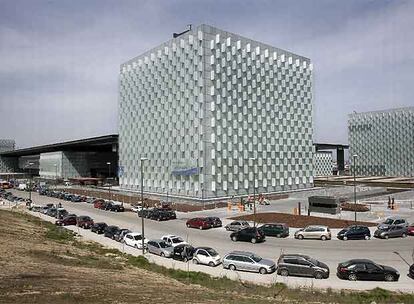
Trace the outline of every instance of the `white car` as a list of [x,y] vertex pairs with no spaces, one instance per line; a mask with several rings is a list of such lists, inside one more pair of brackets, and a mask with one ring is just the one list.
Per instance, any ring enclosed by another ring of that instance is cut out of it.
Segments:
[[219,265],[221,262],[221,258],[217,252],[212,248],[208,247],[197,247],[195,251],[193,257],[193,263],[196,264],[201,264],[208,265],[212,267]]
[[[138,249],[142,249],[142,236],[140,233],[136,233],[132,232],[133,233],[128,233],[125,235],[123,240],[126,245],[134,247]],[[146,249],[148,241],[145,237],[144,239],[144,246]]]
[[181,237],[173,235],[166,235],[162,237],[162,240],[173,247],[176,247],[177,245],[184,244],[188,244],[188,243],[184,241]]
[[133,212],[137,212],[143,209],[141,204],[136,204],[138,205],[132,205],[131,207],[131,211]]

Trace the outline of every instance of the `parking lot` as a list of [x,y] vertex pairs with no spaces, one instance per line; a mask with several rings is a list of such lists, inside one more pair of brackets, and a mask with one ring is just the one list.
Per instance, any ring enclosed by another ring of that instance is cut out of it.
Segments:
[[[329,287],[337,289],[371,289],[377,287],[394,290],[413,292],[414,288],[413,280],[407,276],[408,267],[395,252],[397,252],[411,263],[414,246],[414,237],[384,240],[376,239],[346,242],[338,240],[334,237],[330,241],[308,240],[296,240],[292,236],[295,231],[292,227],[290,237],[282,239],[267,237],[265,242],[256,244],[241,242],[233,243],[229,237],[229,232],[222,228],[217,228],[206,230],[188,229],[184,223],[189,218],[194,216],[190,213],[181,213],[177,212],[177,220],[161,222],[145,220],[145,235],[147,239],[159,238],[163,235],[172,234],[180,236],[195,247],[202,246],[208,246],[214,248],[221,256],[234,250],[249,251],[266,258],[276,261],[281,253],[297,253],[306,254],[327,264],[332,272],[328,280],[319,280],[295,277],[282,277],[275,274],[262,275],[254,273],[224,270],[221,266],[213,267],[203,266],[180,262],[146,253],[145,255],[149,260],[165,266],[186,270],[201,271],[209,273],[215,276],[226,276],[231,278],[263,283],[283,282],[293,287],[303,286],[325,288]],[[335,274],[338,263],[354,258],[366,258],[371,259],[378,263],[391,266],[400,271],[401,275],[399,282],[352,282],[338,279]],[[116,213],[95,209],[93,205],[81,202],[75,203],[32,193],[34,204],[61,203],[64,208],[71,213],[90,216],[97,222],[102,222],[139,232],[141,231],[141,219],[131,212]],[[142,252],[86,230],[73,226],[67,228],[77,232],[85,238],[138,256]],[[54,221],[54,219],[38,213],[32,213],[47,220]],[[28,194],[19,191],[13,190],[17,195],[23,196]],[[224,225],[230,221],[222,218]],[[333,229],[332,233],[335,237],[337,231]]]

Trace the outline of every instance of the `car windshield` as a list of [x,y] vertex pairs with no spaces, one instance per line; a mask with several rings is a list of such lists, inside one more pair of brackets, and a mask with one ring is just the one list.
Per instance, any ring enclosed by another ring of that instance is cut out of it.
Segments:
[[164,242],[160,242],[159,245],[161,248],[165,248],[172,247],[172,246]]
[[386,224],[392,224],[393,223],[393,219],[388,219],[382,223]]
[[251,257],[255,262],[259,262],[263,259],[261,257],[256,255],[252,255]]
[[215,250],[211,248],[207,248],[206,250],[209,254],[209,255],[213,257],[218,255],[218,254]]
[[181,238],[179,237],[178,237],[174,238],[172,240],[173,243],[180,243],[185,241]]

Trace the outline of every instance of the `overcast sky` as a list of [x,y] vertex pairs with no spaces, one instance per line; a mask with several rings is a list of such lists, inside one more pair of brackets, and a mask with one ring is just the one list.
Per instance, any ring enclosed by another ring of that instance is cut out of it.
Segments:
[[17,0],[0,0],[0,138],[15,138],[18,147],[23,147],[94,136],[117,133],[117,108],[118,74],[120,64],[169,39],[172,33],[184,30],[189,23],[196,25],[204,23],[288,50],[311,59],[314,65],[314,141],[347,143],[347,113],[414,105],[414,1],[326,1],[318,0],[290,1],[185,1],[63,0],[59,1]]

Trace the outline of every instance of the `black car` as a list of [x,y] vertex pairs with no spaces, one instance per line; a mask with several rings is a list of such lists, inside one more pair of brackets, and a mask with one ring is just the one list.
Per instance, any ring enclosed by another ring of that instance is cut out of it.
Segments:
[[105,229],[109,226],[105,223],[102,222],[98,223],[93,223],[95,224],[91,227],[91,231],[97,233],[97,234],[101,234],[104,233]]
[[186,262],[192,259],[195,251],[194,247],[188,244],[181,244],[174,247],[173,252],[172,258],[178,260],[185,262]]
[[160,209],[154,209],[148,214],[148,218],[152,219],[153,220],[161,221],[165,221],[170,219],[170,215],[169,215],[168,211]]
[[264,232],[256,227],[248,227],[235,232],[234,232],[230,234],[230,237],[232,241],[245,241],[253,243],[260,242],[265,240],[265,236]]
[[341,279],[347,279],[352,281],[361,280],[384,281],[398,281],[400,276],[399,272],[395,269],[391,267],[383,265],[380,265],[370,260],[366,259],[354,259],[338,264],[337,271],[337,276]]
[[220,218],[216,217],[206,217],[205,220],[206,220],[211,224],[209,225],[213,228],[219,227],[222,227],[222,220],[221,222]]
[[413,280],[414,278],[414,264],[412,264],[409,269],[409,275]]
[[289,228],[286,224],[276,223],[267,223],[259,227],[264,233],[267,236],[274,236],[280,238],[289,236]]
[[104,236],[109,238],[113,239],[115,238],[115,234],[121,229],[117,226],[107,226],[104,231]]
[[106,207],[105,211],[106,210],[117,212],[124,212],[125,210],[123,206],[119,204],[116,204],[112,202],[110,202],[106,205],[105,209]]
[[357,225],[353,225],[343,229],[337,234],[337,238],[344,241],[348,240],[352,240],[365,239],[367,240],[371,238],[371,233],[368,227],[367,226]]

